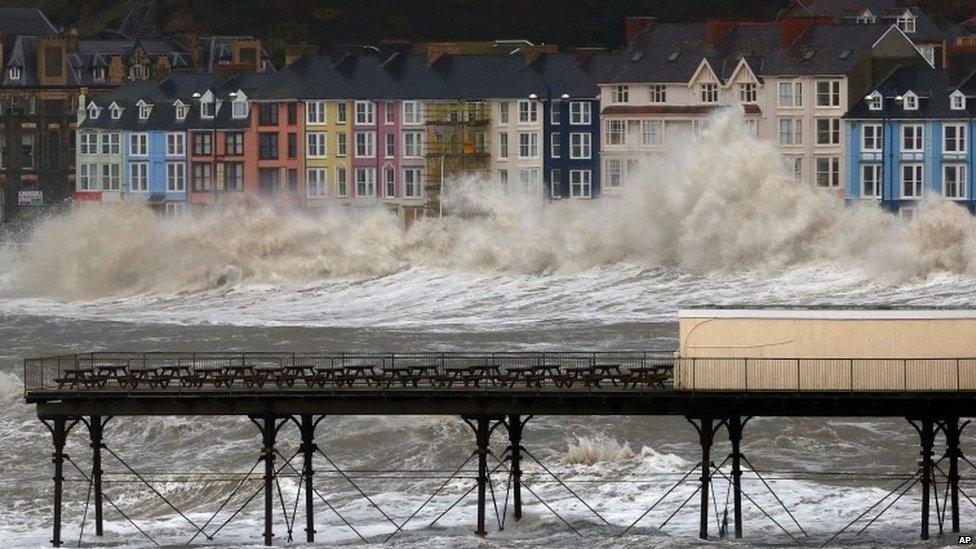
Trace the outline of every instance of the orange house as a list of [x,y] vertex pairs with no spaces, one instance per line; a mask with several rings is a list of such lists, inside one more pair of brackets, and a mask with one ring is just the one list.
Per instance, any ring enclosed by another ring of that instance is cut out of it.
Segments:
[[250,111],[250,127],[244,140],[244,187],[246,194],[269,200],[284,200],[291,204],[302,205],[305,194],[303,147],[301,129],[301,121],[304,114],[302,105],[296,101],[270,101],[253,102]]

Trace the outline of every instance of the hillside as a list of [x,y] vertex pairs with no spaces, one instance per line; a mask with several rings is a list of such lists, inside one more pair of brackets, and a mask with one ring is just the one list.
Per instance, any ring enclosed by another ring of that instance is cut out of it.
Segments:
[[[280,58],[287,43],[329,44],[374,42],[387,37],[419,41],[524,38],[537,42],[554,43],[566,46],[617,46],[623,41],[621,19],[626,15],[656,15],[663,21],[690,21],[710,17],[735,17],[768,18],[774,16],[787,0],[233,0],[54,0],[0,0],[0,5],[33,5],[42,8],[57,25],[78,27],[84,36],[117,27],[133,5],[152,4],[150,21],[159,31],[170,34],[250,34],[262,37],[273,56]],[[960,21],[976,15],[976,3],[971,0],[918,0],[917,4],[942,21]]]

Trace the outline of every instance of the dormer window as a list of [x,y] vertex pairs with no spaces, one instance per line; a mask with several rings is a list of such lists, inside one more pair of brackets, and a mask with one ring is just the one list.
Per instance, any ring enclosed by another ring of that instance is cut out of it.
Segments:
[[140,100],[138,104],[138,111],[140,120],[146,120],[151,116],[152,106],[141,100]]
[[242,91],[239,90],[235,93],[231,94],[232,98],[232,114],[233,118],[238,119],[246,118],[248,114],[248,100],[246,96]]
[[210,119],[214,118],[215,114],[215,103],[212,101],[202,101],[200,105],[201,118]]
[[105,81],[105,67],[95,67],[92,72],[93,80],[96,81]]
[[9,71],[9,76],[10,80],[20,81],[22,72],[20,67],[10,67],[8,73]]
[[883,97],[879,92],[875,91],[867,97],[868,106],[869,110],[874,111],[878,111],[882,110],[883,106]]
[[865,10],[864,12],[857,17],[856,22],[859,24],[873,24],[876,22],[876,18],[869,10]]
[[186,119],[189,109],[187,105],[179,101],[174,104],[175,110],[175,115],[177,120],[181,121]]
[[903,106],[904,110],[909,111],[914,111],[918,110],[918,96],[911,92],[909,92],[904,95],[903,100]]
[[123,110],[118,104],[114,103],[109,107],[112,120],[117,120],[121,118]]
[[148,69],[146,66],[139,64],[131,66],[129,74],[131,80],[145,80],[149,77],[148,73]]
[[97,120],[99,118],[101,109],[94,103],[90,103],[88,107],[88,117],[93,120]]
[[916,19],[908,9],[902,15],[897,18],[896,23],[897,27],[903,32],[907,34],[914,33],[916,30]]
[[950,95],[950,106],[951,110],[966,110],[966,97],[961,91],[957,90]]

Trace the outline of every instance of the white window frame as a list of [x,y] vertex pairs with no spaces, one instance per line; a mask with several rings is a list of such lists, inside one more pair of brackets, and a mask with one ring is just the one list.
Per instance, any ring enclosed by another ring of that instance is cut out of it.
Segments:
[[328,134],[325,132],[306,132],[306,152],[307,158],[322,158],[328,156]]
[[182,162],[166,162],[166,193],[177,193],[186,191],[186,164]]
[[[664,145],[664,137],[665,125],[664,120],[657,119],[641,120],[641,145],[648,147],[658,147]],[[652,131],[656,125],[658,131]]]
[[10,67],[8,72],[10,80],[20,81],[22,75],[22,71],[20,67]]
[[[872,153],[882,152],[884,140],[884,126],[880,123],[871,123],[862,125],[861,146],[861,151]],[[871,136],[869,137],[869,128]]]
[[100,153],[103,155],[117,155],[121,154],[121,134],[117,132],[106,132],[101,134],[101,142]]
[[403,101],[401,104],[402,113],[401,115],[402,125],[418,125],[423,123],[423,118],[421,110],[421,102],[417,101]]
[[667,84],[652,84],[648,86],[648,102],[654,104],[665,104],[667,101]]
[[322,198],[327,196],[328,192],[328,172],[327,168],[306,168],[306,196],[309,198]]
[[355,121],[355,125],[367,125],[365,126],[375,125],[375,104],[371,101],[354,101]]
[[[924,125],[920,124],[903,124],[901,127],[901,152],[908,153],[920,153],[924,151],[924,145],[925,147]],[[909,138],[907,134],[909,129],[913,129],[911,138],[913,147],[909,148],[904,145]],[[917,147],[913,146],[917,144]]]
[[[841,80],[832,79],[830,80],[817,80],[815,84],[815,108],[836,108],[841,106]],[[821,99],[826,96],[826,102],[822,104]],[[824,86],[827,88],[825,92],[820,89]]]
[[120,165],[117,163],[106,163],[100,165],[100,178],[99,176],[100,189],[108,191],[116,191],[120,190],[121,184]]
[[[797,147],[803,145],[803,119],[799,118],[781,117],[778,122],[778,141],[781,146],[788,147]],[[785,133],[788,137],[784,142],[784,123],[788,126],[788,132]]]
[[910,34],[916,32],[916,16],[909,14],[903,14],[896,19],[896,25],[900,30],[906,34]]
[[[819,156],[815,158],[815,182],[817,187],[822,188],[835,189],[840,187],[840,157],[836,156]],[[822,184],[822,179],[825,179],[826,184]],[[826,170],[821,168],[826,165]]]
[[[841,120],[838,118],[828,118],[824,117],[815,119],[815,145],[820,146],[838,146],[841,142]],[[820,125],[824,122],[828,123],[827,134],[828,139],[825,143],[820,140],[821,136],[821,130]]]
[[966,97],[961,91],[957,90],[950,95],[950,110],[966,110]]
[[[376,158],[375,140],[376,132],[368,131],[358,131],[354,133],[354,158]],[[362,142],[359,138],[363,138]]]
[[186,155],[186,134],[181,132],[170,132],[166,134],[166,157],[181,157]]
[[[920,163],[904,163],[899,168],[900,173],[899,188],[900,197],[903,199],[918,199],[922,197],[924,190],[924,164]],[[917,191],[917,194],[905,194],[905,186],[908,181],[905,179],[906,171],[909,167],[913,171],[912,176],[918,175],[918,180],[911,182],[913,186],[913,191]]]
[[549,116],[550,114],[550,124],[554,126],[561,125],[562,118],[561,117],[561,101],[552,100],[550,103]]
[[129,133],[129,155],[135,157],[147,157],[149,153],[149,137],[148,133],[142,132]]
[[99,148],[99,136],[97,133],[87,132],[82,132],[79,137],[79,150],[81,155],[84,156],[97,155]]
[[744,104],[755,104],[758,99],[758,87],[756,83],[752,82],[738,83],[739,97],[740,102]]
[[178,103],[174,103],[175,114],[176,120],[182,121],[186,119],[189,110],[189,106],[180,102],[176,102]]
[[[354,179],[353,183],[356,197],[376,197],[376,172],[375,168],[365,167],[354,167]],[[363,193],[360,192],[360,185],[363,185]],[[360,175],[366,176],[360,182]]]
[[577,160],[592,159],[592,135],[588,132],[575,132],[570,134],[570,159]]
[[498,152],[499,159],[509,159],[509,132],[499,132],[498,136],[499,148],[499,154]]
[[403,134],[402,151],[403,149],[403,158],[421,158],[423,155],[422,145],[423,141],[423,132],[419,131],[405,131]]
[[625,104],[629,102],[629,85],[615,85],[611,87],[611,103],[618,104]]
[[216,101],[212,100],[200,101],[200,115],[202,119],[214,119],[216,112]]
[[396,110],[394,101],[385,101],[384,104],[384,125],[393,125],[395,122],[395,112]]
[[336,124],[346,124],[348,121],[348,103],[344,102],[340,102],[336,104]]
[[152,106],[147,104],[141,101],[138,106],[138,114],[139,120],[148,120],[151,114]]
[[[868,199],[880,199],[882,195],[883,177],[883,164],[879,163],[865,163],[861,165],[860,176],[860,197]],[[873,186],[873,191],[869,193],[867,187],[869,181],[866,176],[870,173],[873,179],[871,182]]]
[[135,193],[148,192],[148,182],[149,178],[148,174],[149,170],[149,162],[131,162],[129,165],[129,191]]
[[881,111],[883,108],[883,97],[878,91],[874,91],[867,97],[868,109],[871,111]]
[[336,157],[346,157],[348,154],[348,134],[344,132],[336,132]]
[[518,114],[518,124],[530,124],[538,122],[538,102],[534,100],[519,100],[517,104]]
[[320,125],[327,124],[327,101],[306,101],[306,124],[313,125]]
[[592,122],[591,104],[589,102],[581,101],[570,101],[570,125],[590,125]]
[[344,166],[337,166],[335,169],[335,180],[336,196],[339,198],[347,198],[349,194],[348,169]]
[[592,198],[592,171],[583,169],[579,170],[570,170],[570,196],[573,198]]
[[627,146],[628,136],[627,120],[620,120],[612,119],[607,121],[605,132],[605,145],[610,146]]
[[386,133],[384,139],[384,158],[394,158],[396,155],[396,143],[395,134],[391,132],[392,133]]
[[[799,80],[778,81],[777,94],[778,108],[798,109],[803,107],[803,82]],[[784,99],[789,98],[788,104]]]
[[702,104],[714,104],[718,103],[719,95],[719,87],[717,83],[706,82],[699,84],[699,99]]
[[538,144],[538,132],[519,132],[519,146],[518,157],[521,159],[530,159],[539,157]]
[[[948,199],[953,200],[966,200],[968,196],[968,165],[965,163],[948,163],[943,165],[942,170],[942,182],[943,196]],[[956,186],[957,192],[952,196],[948,191],[947,183],[949,171],[955,171],[956,177]]]
[[559,159],[562,155],[562,150],[561,133],[557,132],[550,133],[550,157],[554,159]]
[[422,168],[416,167],[406,167],[402,169],[402,176],[403,198],[422,198]]
[[499,104],[499,125],[505,125],[509,124],[510,120],[510,106],[508,101],[500,101]]
[[[943,125],[943,148],[942,150],[944,154],[966,154],[968,151],[968,124],[964,123],[948,123]],[[950,141],[949,134],[949,128],[954,130],[955,136]]]
[[605,159],[604,170],[604,187],[614,189],[618,189],[624,186],[624,163],[623,159],[617,158]]
[[396,198],[396,169],[391,165],[384,166],[383,175],[384,173],[383,182],[384,198]]
[[903,109],[907,111],[917,111],[919,107],[919,100],[918,96],[911,92],[907,92],[903,97]]

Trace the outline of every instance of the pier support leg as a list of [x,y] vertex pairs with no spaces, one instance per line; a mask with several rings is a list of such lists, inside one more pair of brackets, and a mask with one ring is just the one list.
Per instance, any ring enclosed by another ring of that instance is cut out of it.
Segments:
[[736,416],[728,419],[727,426],[732,449],[731,452],[731,472],[733,496],[734,526],[734,535],[735,539],[742,539],[742,517],[741,494],[741,455],[740,446],[742,435],[743,425],[740,417]]
[[63,475],[63,466],[66,455],[64,451],[68,429],[65,418],[54,418],[47,426],[52,432],[54,447],[54,451],[52,455],[52,461],[54,465],[54,488],[52,546],[59,548],[62,544],[61,535],[62,519]]
[[303,455],[303,466],[302,473],[305,484],[305,506],[307,542],[313,544],[315,535],[314,521],[313,476],[314,472],[313,467],[313,457],[316,447],[314,440],[315,423],[311,415],[302,415],[301,420],[300,427],[302,442],[300,450]]
[[929,540],[930,501],[931,483],[933,466],[932,461],[932,451],[934,440],[934,433],[933,420],[924,418],[921,422],[920,438],[921,444],[922,479],[921,480],[922,490],[921,513],[921,532],[920,536],[922,540]]
[[957,533],[960,531],[959,520],[959,484],[958,461],[961,455],[960,446],[960,431],[959,418],[949,418],[945,423],[945,431],[947,450],[947,455],[949,459],[948,472],[948,480],[950,496],[951,514],[951,533]]
[[519,415],[509,415],[507,423],[510,445],[512,486],[513,498],[513,517],[515,521],[519,521],[522,517],[521,471],[521,445],[522,433],[524,425]]
[[701,418],[697,426],[702,452],[701,473],[700,506],[700,526],[699,537],[704,540],[708,540],[708,522],[709,488],[711,476],[710,468],[711,468],[710,452],[714,434],[712,418]]
[[264,543],[267,547],[272,545],[273,533],[272,515],[274,500],[275,456],[275,442],[277,430],[276,420],[274,416],[266,415],[259,420],[251,418],[254,423],[258,425],[262,435],[262,457],[265,467],[263,479],[264,485]]
[[103,536],[103,504],[102,481],[103,471],[101,465],[101,451],[104,446],[103,441],[103,431],[105,423],[100,416],[94,415],[90,417],[89,428],[90,444],[92,451],[92,468],[91,477],[93,486],[94,504],[95,536]]
[[476,425],[476,439],[478,458],[477,495],[477,526],[476,535],[483,536],[487,535],[485,518],[486,512],[487,461],[487,457],[489,449],[490,427],[489,419],[485,417],[478,417]]

